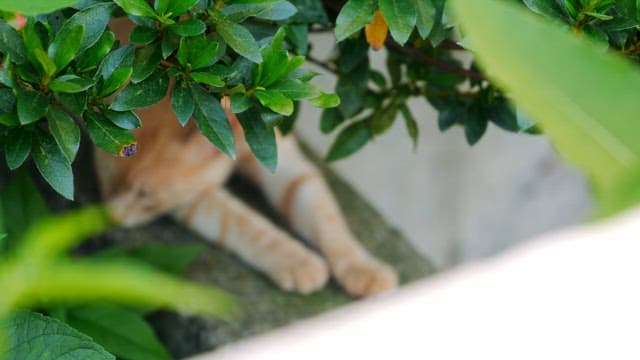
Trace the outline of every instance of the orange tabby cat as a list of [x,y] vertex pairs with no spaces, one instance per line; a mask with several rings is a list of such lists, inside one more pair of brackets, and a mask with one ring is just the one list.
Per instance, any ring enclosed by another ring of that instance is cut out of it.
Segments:
[[[179,126],[166,96],[158,105],[137,111],[145,126],[135,131],[139,152],[131,158],[119,158],[96,149],[95,154],[96,166],[102,194],[114,218],[123,225],[132,226],[146,222],[161,214],[170,213],[174,218],[208,239],[234,252],[249,264],[266,274],[283,289],[308,293],[323,287],[331,273],[350,295],[365,296],[397,287],[397,275],[389,266],[371,256],[354,238],[348,228],[337,204],[320,173],[301,153],[293,136],[277,136],[279,165],[274,175],[260,165],[251,153],[235,115],[226,112],[232,124],[237,145],[238,158],[235,162],[216,149],[198,130],[192,121],[184,127]],[[309,239],[319,250],[324,257],[319,256],[250,208],[224,189],[223,184],[234,168],[248,175],[264,192],[273,205],[297,232]],[[130,25],[124,22],[112,22],[111,27],[117,35],[128,34]]]

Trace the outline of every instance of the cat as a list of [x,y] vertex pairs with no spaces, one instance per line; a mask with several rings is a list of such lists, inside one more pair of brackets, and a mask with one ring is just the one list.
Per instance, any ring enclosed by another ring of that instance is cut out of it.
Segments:
[[[129,158],[116,157],[95,147],[94,155],[100,190],[114,220],[124,226],[133,226],[145,223],[162,214],[167,214],[205,238],[233,252],[250,265],[267,275],[282,289],[307,294],[322,288],[331,274],[349,294],[356,297],[367,296],[395,288],[398,282],[396,272],[388,265],[369,254],[355,239],[349,230],[339,207],[319,170],[301,153],[293,136],[277,134],[279,166],[274,174],[260,165],[250,150],[237,119],[223,97],[223,106],[232,125],[237,146],[237,160],[233,160],[214,147],[199,131],[192,120],[183,128],[176,119],[168,96],[156,105],[137,111],[144,125],[135,131],[139,150],[136,155]],[[259,186],[271,203],[294,230],[310,241],[323,256],[318,255],[225,190],[223,184],[234,169],[243,173]],[[131,26],[127,23],[114,21],[109,25],[123,43]]]

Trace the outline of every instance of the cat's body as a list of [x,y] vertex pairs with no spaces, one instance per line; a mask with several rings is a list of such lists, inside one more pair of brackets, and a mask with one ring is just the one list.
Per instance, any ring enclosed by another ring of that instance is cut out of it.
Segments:
[[[130,158],[120,158],[95,149],[96,167],[103,197],[117,222],[129,226],[144,223],[159,215],[169,213],[177,220],[206,238],[234,252],[248,263],[266,274],[283,289],[307,293],[322,288],[331,273],[352,296],[363,296],[394,288],[397,284],[397,276],[391,268],[368,254],[350,233],[338,206],[321,174],[300,152],[293,136],[277,136],[279,165],[274,175],[260,165],[251,153],[235,115],[228,113],[236,139],[238,157],[235,161],[220,152],[200,133],[191,120],[184,128],[180,126],[173,113],[168,97],[152,107],[137,111],[144,125],[135,132],[138,142],[138,153]],[[230,194],[222,186],[233,170],[242,172],[255,182],[295,231],[306,237],[321,253],[322,257],[306,247]],[[124,32],[116,27],[116,34]]]

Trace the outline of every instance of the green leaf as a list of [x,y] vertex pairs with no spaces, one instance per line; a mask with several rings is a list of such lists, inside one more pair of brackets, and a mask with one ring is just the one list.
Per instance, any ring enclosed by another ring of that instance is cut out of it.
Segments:
[[154,44],[136,49],[133,64],[133,70],[131,76],[131,82],[136,83],[141,82],[150,76],[158,66],[162,58],[161,47],[159,42]]
[[76,94],[59,93],[58,97],[61,103],[74,113],[77,115],[81,115],[86,107],[87,99],[87,93],[74,93]]
[[322,93],[321,95],[315,98],[309,100],[314,106],[321,108],[333,108],[339,106],[341,103],[341,99],[335,94]]
[[139,45],[146,45],[150,44],[156,40],[159,34],[158,30],[154,28],[151,28],[143,26],[135,26],[129,35],[129,40],[132,44]]
[[169,80],[166,74],[157,71],[155,74],[136,84],[131,84],[124,88],[115,98],[110,107],[112,110],[121,111],[129,110],[146,107],[153,105],[160,101],[166,94],[169,84]]
[[71,359],[96,360],[115,360],[114,356],[105,351],[102,347],[94,342],[90,337],[55,319],[37,313],[20,310],[16,312],[9,320],[0,325],[3,332],[10,334],[7,351],[0,355],[7,359],[36,360]]
[[331,132],[339,125],[345,120],[340,111],[336,108],[325,109],[322,113],[320,123],[320,129],[322,133],[327,134]]
[[154,8],[158,14],[164,15],[169,7],[173,1],[174,0],[155,0],[154,3]]
[[189,86],[186,81],[182,80],[178,80],[172,90],[171,100],[171,104],[174,111],[178,120],[183,127],[189,120],[193,114],[195,105]]
[[87,79],[82,78],[76,75],[70,74],[66,74],[68,75],[63,75],[51,81],[48,85],[50,90],[54,92],[61,93],[76,93],[84,91],[88,89],[94,85],[94,81]]
[[395,121],[399,108],[397,104],[393,103],[388,106],[382,109],[375,111],[371,118],[370,128],[372,133],[375,135],[381,134],[390,128]]
[[14,171],[7,185],[5,185],[0,193],[2,212],[5,228],[4,230],[7,234],[7,239],[10,245],[17,243],[20,238],[31,224],[43,217],[49,214],[44,200],[27,171],[23,170]]
[[66,36],[75,26],[82,25],[84,29],[83,38],[78,53],[80,53],[94,45],[103,35],[103,33],[111,17],[111,12],[114,7],[112,3],[98,3],[79,11],[66,21],[60,29],[57,36]]
[[[586,172],[593,181],[600,201],[606,202],[610,199],[620,199],[617,186],[637,174],[640,167],[640,143],[638,139],[640,132],[635,114],[640,113],[640,107],[635,95],[640,89],[640,74],[635,66],[621,58],[603,53],[598,46],[584,39],[580,39],[556,25],[548,23],[507,3],[497,1],[481,0],[471,2],[454,0],[452,4],[458,19],[462,22],[480,62],[489,69],[492,76],[526,112],[542,125],[559,151]],[[631,201],[609,206],[607,213],[612,213],[639,201],[639,196]],[[542,43],[546,44],[543,52],[532,44]],[[606,94],[596,91],[606,88]]]
[[194,115],[198,127],[204,136],[208,138],[216,147],[232,158],[235,158],[235,144],[233,132],[225,113],[217,98],[208,92],[199,85],[195,84],[190,84],[191,93],[194,101]]
[[21,166],[28,157],[31,151],[32,139],[32,132],[20,127],[9,128],[6,138],[7,139],[4,144],[5,159],[9,169],[13,170]]
[[399,44],[404,45],[409,38],[413,29],[416,24],[417,14],[414,4],[414,0],[379,0],[379,7],[382,14],[388,25],[391,35]]
[[135,153],[137,145],[135,137],[129,130],[123,129],[115,125],[107,118],[103,115],[98,113],[88,112],[86,127],[90,137],[95,145],[112,154],[125,157],[131,156]]
[[177,56],[179,61],[182,66],[191,69],[198,69],[209,66],[214,62],[219,46],[217,42],[213,41],[210,42],[203,34],[199,36],[191,37],[181,39]]
[[62,152],[70,164],[74,161],[80,145],[80,129],[70,116],[60,109],[56,107],[50,107],[47,116],[48,120],[49,130]]
[[113,0],[116,4],[120,6],[127,14],[135,16],[148,17],[154,17],[156,14],[152,7],[144,0]]
[[264,48],[261,52],[263,60],[263,64],[254,65],[258,67],[258,79],[254,79],[254,83],[259,86],[267,87],[285,75],[286,75],[288,62],[288,53],[284,50],[282,50],[282,44],[286,33],[285,32],[284,28],[280,28],[274,36],[270,45]]
[[246,95],[247,94],[240,93],[231,95],[230,99],[231,107],[231,111],[236,114],[240,113],[247,110],[251,105],[251,101],[250,100]]
[[343,129],[337,137],[329,150],[327,157],[327,161],[335,161],[346,157],[354,153],[361,148],[368,142],[372,135],[365,121],[363,120],[354,123]]
[[123,68],[128,67],[132,67],[134,60],[134,53],[135,47],[128,45],[117,49],[111,52],[104,58],[99,67],[97,74],[101,75],[103,79],[109,79],[113,73]]
[[121,128],[125,129],[130,130],[138,128],[142,126],[141,120],[135,112],[131,111],[118,112],[109,110],[105,114],[108,119],[116,125]]
[[222,18],[218,18],[216,24],[216,30],[227,44],[240,55],[250,60],[255,63],[261,63],[262,61],[259,45],[249,31],[245,27]]
[[132,248],[112,247],[106,249],[94,255],[100,258],[126,258],[138,260],[143,262],[163,271],[176,275],[180,275],[187,267],[204,249],[203,244],[148,244]]
[[42,93],[37,91],[25,89],[19,89],[17,96],[17,111],[20,122],[23,125],[32,123],[42,118],[47,112],[49,101],[48,97]]
[[168,27],[169,31],[170,31],[180,36],[189,37],[199,35],[204,33],[206,29],[206,25],[203,21],[196,19],[188,19],[190,20],[181,21],[174,24]]
[[558,1],[554,0],[522,0],[528,8],[537,13],[548,16],[554,18],[561,19],[564,17],[560,8],[559,9]]
[[269,88],[271,90],[276,90],[292,100],[298,100],[305,99],[316,98],[321,95],[321,91],[316,87],[308,83],[302,82],[298,80],[292,79],[285,79],[285,80]]
[[171,357],[157,338],[153,330],[140,313],[116,305],[104,303],[75,307],[68,310],[65,322],[74,328],[91,337],[95,341],[105,347],[106,350],[120,358],[131,360],[170,360]]
[[255,95],[263,106],[267,107],[275,112],[283,115],[288,116],[292,114],[294,109],[292,100],[288,98],[284,95],[278,91],[270,90],[262,90],[260,91],[256,91]]
[[[21,36],[14,28],[9,25],[3,20],[0,19],[0,52],[11,55],[11,60],[19,64],[24,63],[26,56],[26,50]],[[13,3],[15,1],[8,1]]]
[[428,37],[435,23],[435,13],[436,11],[431,0],[414,0],[413,2],[416,12],[417,17],[416,20],[416,26],[419,34],[424,40]]
[[379,2],[375,0],[349,0],[342,8],[336,20],[335,35],[338,41],[342,41],[352,34],[361,29],[372,21],[373,15]]
[[468,110],[466,117],[464,125],[465,137],[468,144],[472,146],[472,145],[476,144],[486,131],[488,123],[488,119],[484,115],[473,108]]
[[417,146],[419,132],[418,125],[409,108],[405,104],[400,107],[400,110],[405,120],[405,125],[407,132],[411,139],[413,144],[414,150]]
[[266,126],[259,113],[256,109],[252,108],[237,115],[239,121],[244,131],[245,138],[251,150],[258,160],[271,172],[275,172],[277,165],[277,150],[275,134],[273,128]]
[[101,36],[97,42],[78,57],[76,64],[77,69],[82,71],[91,69],[95,68],[111,49],[115,41],[115,37],[114,33],[110,31],[105,31]]
[[189,74],[191,78],[197,82],[202,83],[216,87],[223,87],[225,84],[221,77],[219,75],[215,75],[211,73],[205,72],[193,72]]
[[133,72],[133,67],[122,67],[115,70],[110,76],[107,80],[102,83],[102,86],[96,87],[99,89],[98,93],[99,97],[103,98],[109,96],[119,89],[127,82],[131,76]]
[[57,69],[55,64],[52,59],[50,59],[47,53],[41,49],[37,48],[31,50],[36,59],[40,69],[43,74],[47,77],[51,77],[55,74]]
[[48,54],[53,60],[58,70],[62,69],[68,65],[76,56],[80,47],[83,37],[84,31],[84,27],[82,24],[78,24],[65,33],[59,33],[51,44],[48,49]]
[[170,13],[174,16],[181,15],[197,4],[199,0],[171,0],[170,4],[165,13]]
[[220,12],[225,15],[228,20],[235,22],[241,22],[250,17],[256,17],[262,19],[276,21],[284,20],[294,15],[297,11],[296,7],[288,1],[267,1],[269,2],[245,3],[234,3],[225,6],[220,9]]
[[51,187],[60,194],[69,200],[73,200],[74,196],[74,178],[70,164],[53,137],[45,131],[39,130],[36,134],[36,140],[33,145],[32,152],[32,156],[39,172]]
[[9,12],[17,12],[26,15],[36,15],[48,13],[67,7],[77,2],[77,0],[30,0],[26,1],[4,0],[0,0],[0,9]]

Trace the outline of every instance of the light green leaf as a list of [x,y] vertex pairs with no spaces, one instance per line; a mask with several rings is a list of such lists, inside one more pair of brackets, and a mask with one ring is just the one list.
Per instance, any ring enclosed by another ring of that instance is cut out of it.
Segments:
[[107,303],[98,303],[69,309],[65,322],[74,328],[89,336],[95,341],[103,346],[106,350],[120,358],[131,360],[170,360],[171,357],[157,338],[153,330],[140,313],[122,307]]
[[381,12],[389,27],[389,30],[393,38],[402,45],[406,43],[416,23],[417,17],[417,13],[414,7],[414,0],[379,0],[379,7]]
[[361,29],[372,21],[373,15],[378,5],[376,0],[349,0],[342,8],[336,20],[335,34],[337,41],[341,41],[357,31]]
[[78,1],[76,0],[29,0],[25,1],[7,0],[0,0],[0,10],[11,12],[17,12],[26,15],[36,15],[48,13],[67,7]]
[[32,154],[34,161],[39,172],[54,190],[69,200],[73,200],[74,196],[74,179],[71,167],[69,162],[52,136],[43,130],[39,130],[36,135],[36,140],[33,145]]
[[118,127],[101,114],[88,112],[86,127],[89,134],[92,140],[97,146],[106,151],[115,155],[126,157],[131,156],[135,153],[137,145],[135,137],[130,131]]
[[267,1],[269,2],[247,3],[234,3],[224,6],[220,10],[230,21],[237,22],[241,22],[250,17],[255,17],[267,20],[278,21],[286,19],[294,15],[297,11],[296,7],[288,1]]
[[151,6],[144,0],[113,0],[116,4],[120,6],[127,14],[135,16],[148,17],[155,17],[155,12]]
[[153,105],[160,101],[166,94],[169,84],[169,80],[165,73],[159,72],[136,84],[130,84],[117,95],[110,107],[112,110],[121,111],[129,110],[146,107]]
[[94,342],[90,337],[55,319],[37,313],[25,311],[17,311],[8,321],[0,324],[0,330],[10,334],[7,352],[0,353],[1,358],[20,360],[47,360],[70,359],[97,360],[115,360],[114,356],[105,351],[102,347]]
[[47,115],[48,121],[49,129],[59,147],[69,162],[72,163],[75,158],[79,148],[81,135],[80,130],[71,117],[63,111],[57,107],[50,107]]
[[277,113],[287,116],[291,115],[294,109],[292,100],[288,98],[284,95],[278,91],[270,90],[262,90],[256,92],[255,95],[257,97],[261,104]]
[[262,63],[262,57],[260,53],[259,45],[249,31],[245,27],[219,17],[216,22],[216,30],[228,45],[239,54],[255,63]]
[[308,83],[304,82],[294,79],[285,79],[285,80],[269,88],[271,90],[276,90],[292,100],[298,100],[305,99],[316,98],[321,95],[321,91],[316,87]]
[[215,75],[211,73],[205,72],[193,72],[189,74],[193,80],[197,82],[202,83],[216,87],[223,87],[225,84],[221,77],[219,75]]
[[216,147],[232,158],[235,158],[235,144],[233,132],[225,113],[217,98],[209,93],[198,84],[191,84],[190,87],[194,102],[194,115],[198,127],[204,136],[208,138]]
[[54,92],[63,93],[76,93],[84,91],[94,85],[94,81],[87,79],[85,79],[73,74],[66,74],[68,75],[63,75],[51,81],[48,85],[50,90]]
[[321,108],[333,108],[339,106],[341,102],[340,98],[335,94],[322,93],[319,97],[313,98],[309,100],[314,106]]
[[335,161],[346,157],[352,154],[364,146],[368,142],[372,135],[365,121],[359,121],[352,124],[343,129],[339,134],[329,150],[327,157],[327,161]]
[[196,4],[197,4],[199,0],[172,0],[170,4],[165,13],[170,13],[173,15],[171,16],[176,16],[181,15],[187,11]]
[[[640,170],[640,130],[636,116],[640,111],[636,95],[640,90],[640,73],[634,65],[618,57],[602,53],[598,46],[538,17],[507,3],[493,0],[462,1],[454,0],[452,4],[457,18],[461,21],[481,63],[489,69],[493,79],[506,89],[524,111],[540,122],[560,152],[586,172],[593,181],[602,203],[611,198],[620,198],[616,195],[618,186]],[[628,202],[619,206],[609,206],[608,212],[621,210]],[[544,51],[530,44],[544,43]],[[605,94],[598,90],[607,89]]]
[[76,56],[80,47],[83,37],[84,31],[84,27],[82,24],[78,24],[65,33],[59,33],[51,44],[48,49],[48,54],[53,60],[58,70],[62,69],[70,63]]
[[244,131],[245,138],[251,150],[258,160],[271,172],[275,172],[277,165],[278,156],[275,135],[273,128],[266,126],[259,113],[256,109],[252,108],[237,115],[239,121]]

